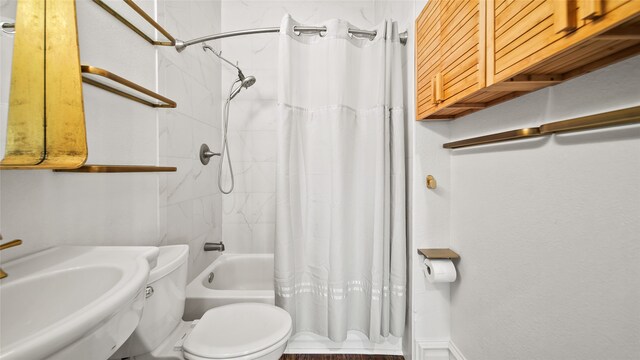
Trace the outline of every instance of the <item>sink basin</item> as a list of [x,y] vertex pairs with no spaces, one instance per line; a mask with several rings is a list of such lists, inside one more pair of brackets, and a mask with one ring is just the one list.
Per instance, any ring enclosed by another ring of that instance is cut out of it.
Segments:
[[[1,341],[3,351],[7,344],[15,343],[35,332],[59,321],[77,310],[85,307],[114,287],[124,274],[116,267],[88,267],[62,270],[6,285],[0,289],[1,303],[2,336]],[[88,279],[98,279],[101,281],[85,281]]]
[[3,264],[2,268],[10,275],[0,281],[0,359],[107,359],[128,338],[139,322],[144,304],[144,292],[150,268],[154,267],[159,248],[151,247],[55,247]]

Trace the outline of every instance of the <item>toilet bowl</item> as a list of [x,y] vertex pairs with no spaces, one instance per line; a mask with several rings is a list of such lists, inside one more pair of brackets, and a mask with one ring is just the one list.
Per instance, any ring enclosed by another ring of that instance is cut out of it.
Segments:
[[274,359],[278,359],[282,353],[291,334],[291,319],[287,312],[272,305],[257,303],[238,303],[215,308],[207,311],[194,328],[183,344],[183,351],[185,359],[194,360],[217,359]]
[[287,312],[273,305],[258,303],[244,303],[232,304],[214,308],[206,312],[201,319],[187,322],[181,320],[184,309],[187,274],[188,245],[176,245],[161,247],[156,267],[150,272],[147,289],[147,297],[141,320],[135,331],[110,359],[128,358],[138,360],[202,360],[223,359],[246,360],[278,360],[283,353],[292,330],[292,320]]

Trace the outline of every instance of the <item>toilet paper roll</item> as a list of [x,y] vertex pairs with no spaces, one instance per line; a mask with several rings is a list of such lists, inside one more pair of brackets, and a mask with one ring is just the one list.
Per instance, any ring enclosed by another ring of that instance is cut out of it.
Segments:
[[452,282],[456,280],[457,276],[456,270],[454,265],[452,261],[448,259],[424,259],[424,271],[425,275],[430,282],[435,283],[441,283]]

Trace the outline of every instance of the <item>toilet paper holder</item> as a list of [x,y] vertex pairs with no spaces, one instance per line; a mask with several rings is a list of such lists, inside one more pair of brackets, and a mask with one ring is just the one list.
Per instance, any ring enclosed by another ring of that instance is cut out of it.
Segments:
[[459,254],[452,250],[447,248],[432,248],[430,249],[418,249],[418,253],[426,258],[431,260],[436,259],[448,259],[452,260],[456,259],[460,259]]
[[457,274],[454,263],[452,261],[461,257],[454,251],[450,249],[418,249],[418,253],[426,258],[423,263],[423,269],[425,277],[431,282],[440,283],[446,283],[455,281],[457,278]]

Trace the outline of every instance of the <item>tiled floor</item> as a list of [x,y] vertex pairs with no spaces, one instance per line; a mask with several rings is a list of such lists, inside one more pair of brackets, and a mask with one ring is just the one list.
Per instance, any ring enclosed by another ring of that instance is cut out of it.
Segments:
[[348,354],[341,355],[327,354],[285,354],[279,360],[404,360],[404,356],[382,355],[370,355]]

